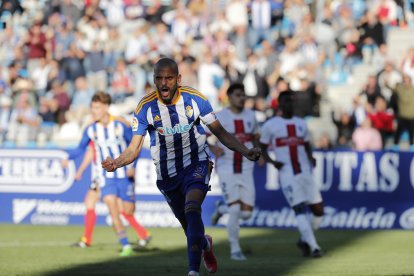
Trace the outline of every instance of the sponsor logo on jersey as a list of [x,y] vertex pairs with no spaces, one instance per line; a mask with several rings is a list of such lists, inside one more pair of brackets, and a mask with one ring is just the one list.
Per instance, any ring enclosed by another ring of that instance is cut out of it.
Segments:
[[186,116],[190,118],[190,116],[191,118],[193,114],[193,110],[192,107],[188,105],[185,109],[186,109],[186,113],[185,111]]
[[137,131],[138,129],[138,121],[136,117],[134,117],[132,121],[132,126],[131,124],[132,130],[133,131]]
[[157,128],[157,132],[161,135],[168,136],[176,134],[180,134],[188,132],[192,127],[194,123],[195,122],[191,122],[193,123],[181,125],[183,124],[177,124],[173,127],[167,127],[169,126],[163,127],[159,127]]

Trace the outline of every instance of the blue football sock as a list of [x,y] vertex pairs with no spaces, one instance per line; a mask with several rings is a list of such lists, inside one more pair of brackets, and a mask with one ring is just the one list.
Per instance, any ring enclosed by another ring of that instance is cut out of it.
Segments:
[[201,216],[201,207],[199,203],[194,201],[186,202],[185,210],[185,214],[188,225],[187,230],[187,248],[189,263],[189,271],[193,270],[198,272],[200,267],[202,250],[206,245],[206,240],[204,236],[204,227]]
[[117,233],[117,237],[118,235],[119,242],[122,246],[129,245],[129,242],[125,231],[121,231]]

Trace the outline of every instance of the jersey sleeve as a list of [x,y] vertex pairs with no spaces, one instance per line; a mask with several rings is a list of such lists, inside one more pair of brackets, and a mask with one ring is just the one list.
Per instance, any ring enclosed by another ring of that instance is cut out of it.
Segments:
[[86,128],[83,133],[81,140],[79,144],[76,148],[68,150],[67,151],[69,160],[70,159],[74,159],[85,151],[89,145],[90,141],[91,141],[87,133],[88,128]]
[[269,121],[265,123],[261,129],[260,138],[260,143],[269,145],[270,143],[271,145],[272,135],[270,129],[271,129],[270,126]]
[[259,134],[260,134],[260,127],[259,123],[256,118],[256,113],[253,111],[252,110],[253,114],[253,123],[254,121],[253,133],[254,135]]
[[140,135],[145,136],[147,132],[149,125],[146,114],[147,112],[147,108],[143,108],[138,111],[138,113],[134,112],[131,125],[132,133],[134,135]]
[[211,105],[207,99],[205,99],[199,98],[197,102],[200,113],[200,118],[202,122],[206,125],[209,125],[218,119],[216,115],[213,111],[213,109]]
[[303,121],[303,126],[305,130],[304,133],[304,140],[305,142],[309,142],[310,140],[310,134],[307,126],[305,121]]
[[124,135],[124,138],[127,144],[128,145],[129,145],[132,139],[132,128],[121,122],[121,124],[123,128],[124,132],[123,131]]

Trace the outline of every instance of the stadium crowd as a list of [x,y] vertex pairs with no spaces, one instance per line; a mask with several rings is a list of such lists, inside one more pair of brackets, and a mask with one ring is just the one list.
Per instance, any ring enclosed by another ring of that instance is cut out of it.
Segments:
[[301,117],[320,116],[320,104],[330,80],[330,73],[340,70],[346,77],[346,81],[352,83],[353,69],[358,63],[370,63],[376,74],[369,76],[366,86],[354,100],[354,109],[334,113],[332,118],[338,130],[337,140],[333,141],[326,135],[314,140],[317,147],[328,149],[336,146],[367,150],[381,149],[386,146],[387,139],[395,135],[392,145],[398,145],[400,134],[408,130],[410,146],[413,151],[414,111],[414,47],[401,62],[390,59],[387,48],[387,35],[390,28],[413,26],[414,1],[373,0],[367,1],[326,0],[322,1],[300,0],[190,0],[186,1],[96,0],[3,0],[0,9],[0,144],[7,147],[24,146],[73,146],[80,137],[81,131],[90,120],[89,108],[92,95],[98,91],[108,91],[114,100],[110,111],[117,115],[129,115],[141,98],[151,90],[153,64],[164,55],[178,61],[183,84],[197,88],[205,94],[216,109],[227,104],[225,91],[231,82],[243,82],[248,98],[246,106],[256,108],[260,122],[278,111],[278,94],[288,89],[297,92],[296,115]]

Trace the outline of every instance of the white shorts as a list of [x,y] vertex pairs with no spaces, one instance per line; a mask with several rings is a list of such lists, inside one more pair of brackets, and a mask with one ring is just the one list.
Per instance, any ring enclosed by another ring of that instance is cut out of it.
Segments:
[[227,204],[234,202],[239,200],[248,205],[254,206],[255,200],[255,187],[254,182],[253,173],[251,170],[249,173],[245,173],[239,174],[218,172],[220,184],[223,196],[226,203]]
[[318,187],[314,183],[313,175],[310,173],[302,173],[295,175],[288,173],[279,173],[279,178],[282,191],[286,199],[291,207],[292,207],[301,203],[314,204],[322,202],[322,197]]

